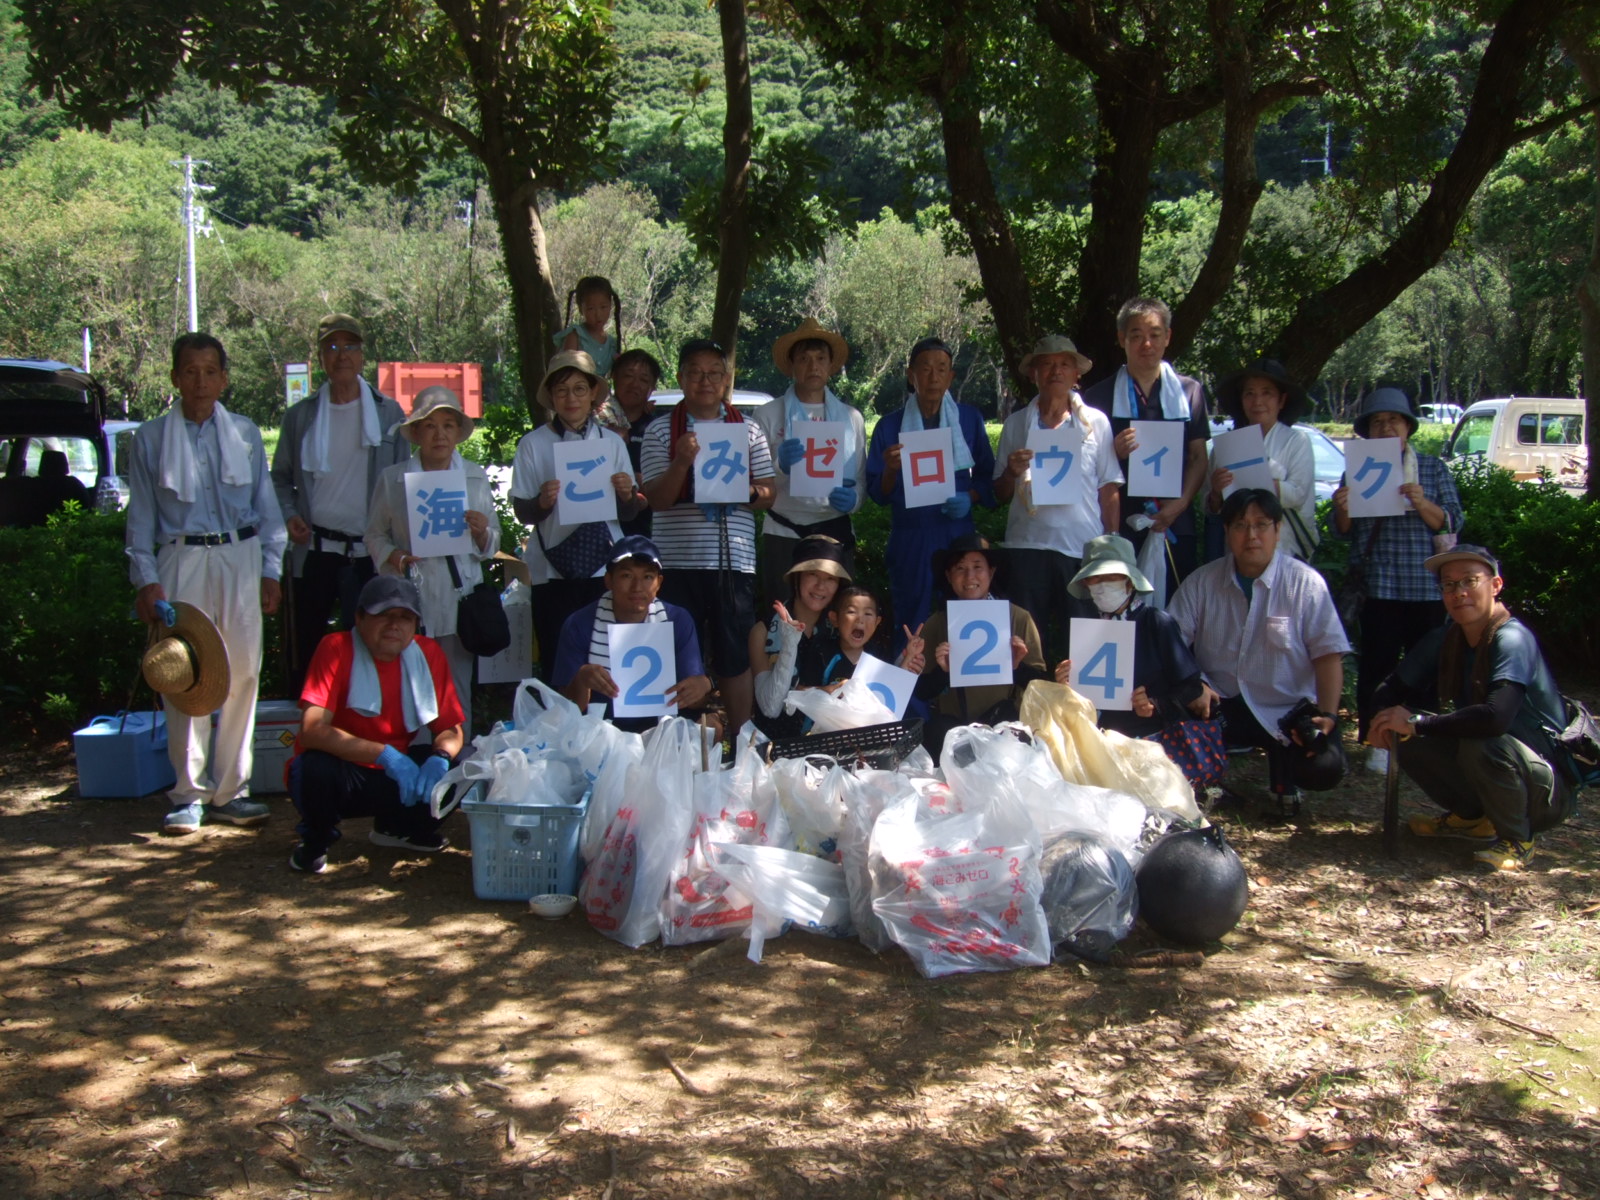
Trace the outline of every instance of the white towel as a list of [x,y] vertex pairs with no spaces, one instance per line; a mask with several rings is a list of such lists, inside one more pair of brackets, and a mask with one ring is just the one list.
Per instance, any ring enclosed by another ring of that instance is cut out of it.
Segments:
[[[951,430],[953,445],[953,460],[956,471],[969,470],[974,466],[970,448],[966,442],[960,423],[957,406],[951,394],[946,390],[941,403],[940,426]],[[901,427],[903,431],[923,431],[925,427],[917,398],[913,393],[906,403]]]
[[[181,408],[181,402],[175,401],[168,411],[162,434],[159,476],[160,486],[174,492],[180,501],[187,504],[195,501],[200,481],[197,462]],[[213,409],[221,458],[221,481],[231,486],[249,485],[252,481],[250,450],[235,420],[219,402]]]
[[[437,719],[439,712],[432,673],[422,648],[414,640],[400,655],[402,714],[406,731],[413,732]],[[353,659],[346,706],[365,716],[376,717],[382,713],[382,691],[375,662],[358,632],[352,629]]]
[[[330,403],[329,386],[325,381],[316,396],[316,412],[302,439],[301,448],[302,467],[308,474],[317,475],[330,473],[329,452],[330,422],[328,411]],[[358,379],[360,394],[356,402],[362,406],[362,447],[372,448],[380,444],[381,436],[376,400],[365,379]]]
[[[1190,415],[1189,400],[1175,371],[1168,362],[1162,361],[1160,368],[1158,388],[1163,420],[1187,420]],[[1121,419],[1138,419],[1132,404],[1133,386],[1125,366],[1119,368],[1113,386],[1113,403],[1111,417]]]

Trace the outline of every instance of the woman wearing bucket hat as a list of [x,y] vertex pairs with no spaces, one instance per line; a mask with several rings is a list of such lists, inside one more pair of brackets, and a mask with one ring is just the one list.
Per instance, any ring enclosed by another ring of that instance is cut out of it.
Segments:
[[[1396,438],[1400,441],[1402,481],[1398,487],[1410,506],[1404,515],[1392,517],[1350,517],[1348,482],[1343,478],[1332,499],[1334,528],[1339,536],[1350,540],[1350,569],[1363,575],[1366,597],[1361,606],[1357,690],[1361,741],[1365,742],[1373,711],[1373,695],[1408,650],[1442,623],[1437,580],[1425,564],[1431,555],[1451,549],[1464,520],[1461,502],[1450,471],[1440,458],[1415,452],[1408,442],[1419,426],[1408,398],[1396,387],[1380,387],[1365,398],[1353,426],[1359,438]],[[1387,767],[1387,752],[1375,749],[1368,759],[1368,768],[1383,772]]]
[[[379,573],[414,577],[421,596],[423,629],[445,651],[455,688],[466,715],[466,736],[471,737],[471,687],[475,657],[462,645],[456,629],[460,596],[483,581],[482,562],[496,556],[501,534],[491,486],[483,466],[463,458],[457,448],[471,433],[475,423],[464,411],[457,393],[445,386],[431,386],[416,394],[410,414],[400,427],[401,435],[416,448],[416,459],[388,467],[381,473],[373,496],[365,532],[365,544]],[[472,539],[472,551],[452,556],[420,558],[412,554],[410,510],[406,494],[406,475],[413,471],[462,470],[466,478],[465,522]],[[452,561],[458,580],[451,577]]]
[[[913,695],[934,710],[924,726],[923,743],[937,763],[946,733],[954,726],[975,723],[992,724],[1017,718],[1019,700],[1028,683],[1049,677],[1038,630],[1028,611],[1013,603],[1010,607],[1010,648],[1014,678],[1009,685],[951,687],[950,678],[950,637],[948,611],[942,608],[931,615],[923,625],[909,629],[921,636],[925,645],[934,648],[924,665]],[[932,556],[932,569],[946,596],[953,600],[978,600],[995,598],[995,590],[1002,587],[1007,565],[1004,554],[980,534],[972,533],[957,538]]]
[[787,579],[787,604],[773,600],[774,614],[767,625],[753,625],[748,637],[757,708],[756,723],[771,738],[795,737],[803,732],[804,714],[783,712],[783,701],[802,673],[802,664],[825,661],[836,641],[824,618],[838,588],[853,579],[844,560],[843,546],[831,537],[819,535],[793,540]]
[[[583,351],[564,351],[551,356],[536,397],[550,419],[521,438],[514,460],[511,494],[514,513],[534,530],[522,548],[530,576],[534,628],[540,661],[547,671],[552,667],[562,625],[571,614],[601,598],[610,547],[624,535],[620,521],[632,517],[645,508],[625,443],[618,435],[602,426],[593,415],[595,394],[609,391],[593,360]],[[594,442],[594,456],[601,464],[593,476],[599,488],[614,492],[617,515],[609,520],[565,523],[558,502],[561,487],[555,457],[558,442]]]
[[[1225,378],[1217,387],[1222,411],[1233,419],[1235,429],[1253,425],[1261,427],[1273,487],[1286,516],[1291,534],[1284,548],[1303,561],[1308,561],[1318,542],[1313,449],[1304,434],[1292,426],[1309,412],[1309,398],[1304,388],[1290,377],[1280,361],[1261,358]],[[1233,481],[1233,472],[1217,467],[1213,450],[1207,513],[1220,515],[1225,491]]]
[[[1132,621],[1136,627],[1133,669],[1134,694],[1132,711],[1101,711],[1099,725],[1133,737],[1150,737],[1191,715],[1203,718],[1209,716],[1199,667],[1174,618],[1150,601],[1154,588],[1138,568],[1132,543],[1119,535],[1109,534],[1092,539],[1085,548],[1082,566],[1068,586],[1076,602],[1072,617]],[[1064,658],[1055,669],[1056,682],[1068,683],[1071,663]]]

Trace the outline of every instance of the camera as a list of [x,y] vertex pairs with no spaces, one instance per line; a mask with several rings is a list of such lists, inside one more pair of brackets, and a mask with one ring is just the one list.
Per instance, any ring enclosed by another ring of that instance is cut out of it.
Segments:
[[1308,755],[1314,755],[1321,752],[1327,744],[1328,736],[1315,722],[1316,718],[1327,716],[1310,699],[1302,699],[1287,713],[1278,722],[1279,731],[1300,745]]

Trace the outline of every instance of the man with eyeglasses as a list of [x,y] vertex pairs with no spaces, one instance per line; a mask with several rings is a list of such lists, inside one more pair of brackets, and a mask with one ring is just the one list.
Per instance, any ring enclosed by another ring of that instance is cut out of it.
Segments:
[[382,469],[410,458],[410,443],[397,432],[406,415],[398,402],[371,389],[361,373],[364,363],[363,327],[348,314],[329,314],[317,328],[318,355],[327,379],[316,394],[287,409],[270,471],[291,542],[290,630],[291,686],[298,694],[309,664],[337,606],[341,630],[353,627],[360,590],[376,571],[362,541],[372,494]]
[[1278,549],[1283,511],[1277,496],[1265,489],[1239,489],[1225,499],[1220,517],[1226,533],[1227,555],[1199,568],[1181,584],[1168,607],[1200,666],[1208,697],[1219,706],[1230,744],[1258,746],[1268,752],[1269,784],[1284,818],[1300,815],[1303,790],[1327,791],[1342,780],[1346,765],[1338,734],[1337,713],[1343,686],[1342,657],[1350,648],[1325,581],[1315,569]]
[[1482,843],[1473,859],[1497,871],[1522,871],[1534,855],[1534,835],[1567,820],[1575,807],[1574,792],[1548,731],[1565,726],[1564,704],[1535,637],[1499,600],[1503,585],[1497,560],[1485,547],[1463,544],[1427,559],[1424,565],[1438,577],[1449,622],[1423,637],[1378,688],[1369,736],[1375,745],[1392,750],[1399,768],[1445,811],[1441,816],[1413,815],[1407,824],[1421,837],[1449,837]]
[[[756,622],[755,601],[756,544],[754,511],[769,508],[774,500],[773,466],[768,442],[759,425],[747,421],[728,400],[729,378],[726,354],[717,342],[697,338],[680,347],[677,368],[684,399],[646,429],[641,454],[643,489],[653,512],[653,535],[664,571],[661,599],[689,611],[694,620],[727,711],[729,731],[737,732],[753,712],[753,685],[749,669],[748,632]],[[740,505],[697,502],[692,468],[700,448],[694,425],[707,422],[743,424],[748,430],[749,501]]]

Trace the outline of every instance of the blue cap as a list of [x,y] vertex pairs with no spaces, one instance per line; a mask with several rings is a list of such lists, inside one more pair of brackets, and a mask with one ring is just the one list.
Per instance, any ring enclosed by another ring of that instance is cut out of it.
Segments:
[[662,565],[659,550],[651,539],[642,535],[627,535],[612,545],[608,562],[608,567],[616,566],[631,559],[645,559],[661,571]]

